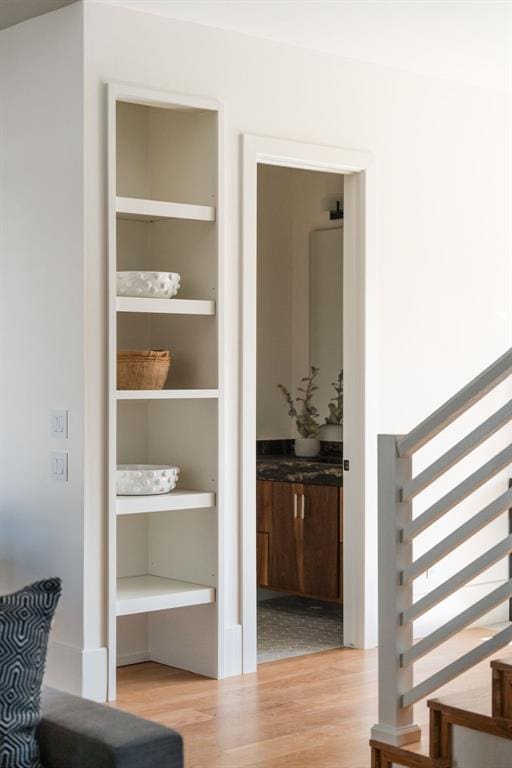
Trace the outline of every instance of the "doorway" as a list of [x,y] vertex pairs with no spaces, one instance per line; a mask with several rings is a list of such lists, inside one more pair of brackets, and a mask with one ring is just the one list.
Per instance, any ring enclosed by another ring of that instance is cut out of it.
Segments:
[[[344,645],[357,648],[374,647],[377,641],[376,558],[377,531],[376,498],[376,425],[375,421],[376,383],[372,373],[375,368],[375,269],[373,193],[373,161],[367,153],[246,135],[243,140],[243,353],[242,376],[243,392],[241,434],[242,460],[242,592],[241,597],[243,670],[247,672],[256,670],[257,652],[256,447],[257,443],[256,405],[257,401],[257,280],[258,166],[268,165],[343,175],[344,199],[343,247],[344,253],[343,280],[343,354],[346,371],[344,379],[343,495],[344,499],[343,537],[345,545],[343,570]],[[300,488],[291,493],[292,514],[296,498],[299,504],[307,503],[306,493]]]
[[342,457],[343,368],[343,175],[275,165],[258,165],[257,276],[257,332],[256,465],[257,643],[258,663],[338,648],[343,645],[343,480]]

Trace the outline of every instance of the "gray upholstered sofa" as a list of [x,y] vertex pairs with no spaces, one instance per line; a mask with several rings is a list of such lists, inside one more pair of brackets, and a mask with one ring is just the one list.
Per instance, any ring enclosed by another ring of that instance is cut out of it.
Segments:
[[181,736],[175,731],[113,708],[99,704],[51,689],[44,689],[42,701],[42,719],[38,727],[37,735],[43,768],[183,768],[183,745]]

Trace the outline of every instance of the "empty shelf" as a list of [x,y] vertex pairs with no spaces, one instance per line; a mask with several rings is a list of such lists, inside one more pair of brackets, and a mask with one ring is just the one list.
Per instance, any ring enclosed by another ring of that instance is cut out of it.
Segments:
[[116,515],[122,515],[139,514],[177,510],[208,508],[215,506],[215,494],[211,492],[206,492],[186,490],[172,490],[170,493],[158,495],[124,496],[116,496]]
[[119,218],[123,218],[154,221],[154,220],[177,219],[182,219],[206,221],[215,221],[215,208],[210,206],[196,205],[152,200],[123,197],[116,197],[116,211]]
[[116,610],[117,616],[122,616],[195,605],[206,604],[215,602],[215,591],[213,587],[149,575],[117,578],[117,593]]
[[116,396],[118,400],[133,400],[188,399],[214,399],[218,398],[218,389],[162,389],[160,390],[116,390]]
[[215,315],[215,301],[210,300],[155,298],[121,297],[116,297],[116,310],[119,312],[142,313],[175,314],[198,315]]

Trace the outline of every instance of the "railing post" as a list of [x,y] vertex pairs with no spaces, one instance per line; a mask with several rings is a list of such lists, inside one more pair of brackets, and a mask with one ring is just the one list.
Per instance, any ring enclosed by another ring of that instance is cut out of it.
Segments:
[[412,645],[412,622],[402,627],[399,614],[412,603],[412,584],[403,586],[400,582],[400,573],[412,560],[412,544],[401,542],[400,531],[412,516],[412,503],[401,501],[401,490],[405,482],[412,478],[412,458],[399,458],[397,450],[397,435],[379,435],[378,442],[378,508],[379,638],[379,722],[372,728],[372,739],[399,746],[419,740],[421,733],[419,727],[413,723],[413,707],[401,708],[401,695],[413,687],[413,665],[403,669],[400,664],[400,654]]

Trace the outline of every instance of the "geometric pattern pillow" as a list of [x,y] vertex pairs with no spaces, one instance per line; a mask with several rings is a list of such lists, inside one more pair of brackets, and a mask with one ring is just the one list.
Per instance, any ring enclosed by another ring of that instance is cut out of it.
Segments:
[[40,697],[47,650],[48,637],[53,617],[61,592],[61,582],[59,578],[50,578],[30,585],[13,594],[0,596],[0,768],[41,768],[35,734],[40,715]]

